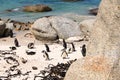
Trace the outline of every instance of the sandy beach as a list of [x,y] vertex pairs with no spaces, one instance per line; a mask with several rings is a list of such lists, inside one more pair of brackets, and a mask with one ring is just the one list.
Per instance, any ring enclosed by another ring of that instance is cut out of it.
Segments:
[[[50,58],[50,60],[45,60],[45,58],[43,56],[42,50],[46,50],[45,46],[43,42],[35,40],[34,37],[32,36],[25,37],[23,36],[27,33],[31,33],[28,31],[22,31],[18,32],[14,32],[17,39],[18,39],[20,46],[21,47],[17,47],[17,50],[12,51],[17,53],[14,53],[17,55],[14,55],[10,54],[5,56],[11,56],[16,57],[16,58],[19,62],[19,66],[17,68],[23,73],[29,72],[30,71],[29,75],[25,76],[21,76],[21,77],[19,76],[13,77],[12,80],[25,80],[25,78],[29,78],[26,80],[33,80],[35,75],[36,75],[41,72],[40,71],[45,69],[45,67],[46,67],[50,64],[57,65],[59,63],[66,63],[67,61],[76,59],[83,58],[81,52],[81,48],[80,48],[82,45],[88,43],[84,41],[80,42],[74,42],[76,51],[69,54],[68,53],[68,58],[66,59],[62,59],[61,55],[62,53],[62,51],[61,51],[63,48],[62,42],[58,43],[48,43],[48,45],[50,49],[51,52],[48,52],[48,54]],[[1,38],[0,41],[0,49],[1,51],[10,50],[10,48],[8,47],[14,46],[14,38],[7,37],[5,38]],[[9,74],[6,72],[5,71],[9,69],[11,65],[6,63],[4,59],[3,61],[1,56],[0,65],[1,65],[0,76],[6,76]],[[35,41],[35,48],[33,49],[28,49],[27,47],[28,43],[33,42],[34,42],[34,39]],[[37,52],[33,55],[27,55],[26,50],[29,50]],[[24,64],[20,61],[24,60],[23,59],[28,61]],[[37,67],[37,70],[33,70],[32,68],[33,66]],[[72,46],[69,44],[67,44],[68,48],[68,49]]]

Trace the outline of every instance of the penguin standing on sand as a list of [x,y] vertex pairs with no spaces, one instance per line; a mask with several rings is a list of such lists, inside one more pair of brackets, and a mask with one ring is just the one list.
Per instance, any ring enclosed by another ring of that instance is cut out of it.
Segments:
[[72,42],[71,44],[72,46],[71,51],[74,52],[76,51],[75,48],[74,44]]
[[86,47],[85,43],[82,47],[82,48],[81,52],[84,58],[86,55]]
[[18,46],[19,48],[19,43],[16,37],[14,40],[14,43],[17,48]]
[[10,30],[10,33],[9,35],[12,39],[13,37],[13,30]]
[[35,51],[27,50],[26,51],[27,55],[35,55],[37,53]]
[[48,53],[44,50],[42,51],[43,55],[43,58],[44,56],[45,60],[50,60],[49,57]]
[[71,44],[71,46],[68,50],[67,53],[68,51],[68,55],[69,54],[76,51],[75,48],[74,44],[73,43],[69,43]]
[[44,44],[46,48],[46,51],[49,52],[50,52],[49,46],[46,44]]
[[64,49],[67,49],[67,44],[64,38],[63,41],[63,45]]
[[65,59],[68,57],[68,54],[65,49],[64,49],[61,55],[62,58]]
[[67,54],[71,54],[72,52],[71,48],[69,48],[67,52],[69,53]]
[[30,49],[33,49],[34,47],[34,43],[29,43],[27,47]]

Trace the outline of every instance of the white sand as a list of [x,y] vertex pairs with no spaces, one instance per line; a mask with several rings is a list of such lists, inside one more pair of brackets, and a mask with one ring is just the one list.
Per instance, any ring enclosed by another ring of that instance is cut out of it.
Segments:
[[[20,68],[23,73],[24,73],[28,71],[32,71],[29,76],[28,79],[29,80],[33,80],[34,76],[40,72],[40,70],[42,70],[50,64],[57,65],[57,63],[64,63],[70,60],[72,60],[82,58],[81,50],[80,46],[81,46],[85,43],[87,42],[83,42],[73,43],[75,44],[76,52],[74,52],[70,54],[68,54],[68,59],[62,59],[61,54],[62,53],[61,49],[63,49],[62,44],[56,44],[58,43],[50,44],[49,43],[49,47],[51,51],[51,52],[48,53],[51,60],[47,61],[44,59],[43,55],[44,54],[40,52],[43,50],[46,50],[44,45],[41,42],[37,41],[36,41],[35,45],[35,49],[32,50],[36,51],[36,54],[34,55],[27,55],[25,51],[26,50],[28,50],[27,45],[30,42],[34,42],[34,38],[33,37],[31,38],[29,37],[27,38],[23,36],[26,32],[24,32],[22,33],[17,35],[17,37],[21,46],[16,49],[18,50],[15,50],[17,56],[19,56],[19,58],[23,58],[27,60],[27,63],[23,64],[21,63],[19,67],[19,70]],[[13,42],[14,40],[14,38],[4,38],[0,39],[0,50],[10,50],[9,48],[10,46],[14,46]],[[3,68],[8,65],[3,62],[1,62],[3,60],[0,60],[0,66],[1,65],[0,67],[4,67],[0,69],[6,69],[8,68]],[[13,80],[21,80],[24,78],[18,77],[16,78],[11,79]],[[32,67],[35,66],[39,69],[37,70],[33,70]],[[4,70],[0,70],[0,75],[3,75]],[[70,47],[70,45],[67,46]]]

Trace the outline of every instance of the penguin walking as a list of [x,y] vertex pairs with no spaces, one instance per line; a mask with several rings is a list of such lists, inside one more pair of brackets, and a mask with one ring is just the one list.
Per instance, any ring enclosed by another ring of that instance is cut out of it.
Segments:
[[35,55],[37,53],[35,51],[27,50],[26,51],[27,55]]
[[10,30],[10,33],[9,35],[12,39],[13,37],[13,30]]
[[20,46],[18,41],[16,37],[14,40],[14,43],[17,48],[18,47]]
[[34,43],[29,43],[27,47],[30,49],[33,49],[34,47]]
[[48,53],[44,50],[42,51],[43,55],[43,58],[44,56],[45,60],[50,60],[49,57]]
[[74,44],[72,42],[71,44],[72,46],[71,51],[74,52],[76,51],[75,48]]
[[62,58],[65,59],[68,57],[68,54],[65,49],[64,49],[61,55]]
[[72,52],[71,48],[69,48],[67,52],[69,53],[67,54],[71,54]]
[[85,43],[82,47],[82,48],[81,52],[84,58],[86,55],[86,47]]
[[44,44],[46,48],[46,51],[49,52],[50,52],[49,46],[46,44]]
[[63,45],[64,49],[67,49],[67,44],[64,38],[63,41]]
[[69,43],[72,45],[70,46],[72,47],[68,48],[68,52],[67,50],[68,54],[72,54],[71,53],[76,51],[75,48],[74,44],[73,43]]

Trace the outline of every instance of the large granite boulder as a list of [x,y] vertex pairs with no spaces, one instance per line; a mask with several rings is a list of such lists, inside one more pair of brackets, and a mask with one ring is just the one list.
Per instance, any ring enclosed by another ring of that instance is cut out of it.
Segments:
[[0,23],[0,37],[6,37],[10,36],[11,33],[12,35],[12,29],[13,31],[14,27],[13,23],[8,22],[4,21],[1,20]]
[[31,30],[36,39],[41,40],[45,40],[50,41],[48,40],[53,41],[58,39],[57,35],[58,37],[57,33],[53,27],[52,29],[52,26],[48,19],[49,18],[44,17],[44,18],[41,19],[41,18],[35,21],[33,25],[32,26]]
[[0,37],[2,37],[4,33],[5,29],[5,25],[6,26],[4,22],[2,21],[0,21]]
[[55,40],[59,38],[57,37],[61,38],[65,38],[64,39],[75,36],[80,36],[81,34],[81,33],[78,23],[73,21],[73,20],[59,16],[51,16],[49,17],[44,17],[37,20],[36,20],[32,26],[32,29],[31,29],[36,38],[40,40]]
[[90,42],[89,43],[87,47],[87,56],[84,58],[77,61],[73,64],[70,67],[66,75],[65,80],[120,80],[120,45],[120,0],[102,0],[102,2],[99,8],[98,15],[97,14],[97,19],[95,22],[94,28],[92,29]]
[[90,37],[90,32],[91,34],[93,27],[94,29],[94,23],[96,19],[87,19],[89,20],[85,20],[81,22],[80,22],[79,26],[80,24],[80,29],[85,36]]
[[39,4],[37,5],[25,6],[23,7],[23,11],[28,12],[47,12],[52,10],[53,9],[49,7],[49,6],[41,4]]

